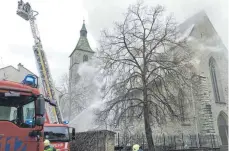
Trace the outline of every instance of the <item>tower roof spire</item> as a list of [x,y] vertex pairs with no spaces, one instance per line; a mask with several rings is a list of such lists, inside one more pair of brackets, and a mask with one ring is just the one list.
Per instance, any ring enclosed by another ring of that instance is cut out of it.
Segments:
[[81,29],[80,32],[80,37],[78,42],[75,48],[71,54],[70,56],[72,55],[75,50],[77,50],[89,52],[94,53],[94,52],[91,48],[88,41],[87,36],[87,30],[85,24],[85,20],[83,20],[83,24]]
[[87,32],[85,24],[85,20],[83,20],[83,24],[81,29],[80,32],[80,36],[87,37]]

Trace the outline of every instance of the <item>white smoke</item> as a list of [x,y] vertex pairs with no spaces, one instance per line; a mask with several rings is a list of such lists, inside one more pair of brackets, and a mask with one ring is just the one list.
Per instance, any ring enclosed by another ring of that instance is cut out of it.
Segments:
[[200,64],[203,58],[207,57],[209,55],[207,54],[216,53],[224,53],[226,50],[224,46],[220,40],[221,39],[217,36],[216,36],[209,38],[205,38],[201,39],[189,36],[187,40],[188,40],[188,44],[190,48],[190,50],[194,53],[193,57],[191,61],[192,65],[195,65],[193,66],[198,67]]
[[103,83],[103,79],[101,76],[101,72],[98,66],[99,66],[99,61],[94,58],[91,59],[91,60],[85,63],[83,63],[79,66],[78,73],[79,74],[81,78],[85,78],[84,81],[78,81],[81,82],[85,82],[85,84],[90,85],[93,90],[94,93],[88,93],[86,94],[91,96],[87,97],[91,99],[89,100],[84,100],[85,102],[89,102],[89,103],[85,109],[77,115],[75,117],[73,120],[71,120],[69,125],[76,128],[76,131],[79,132],[91,130],[95,129],[97,127],[94,121],[96,117],[94,112],[96,108],[97,109],[101,106],[103,102],[102,101],[100,90],[104,82]]
[[98,98],[95,98],[93,102],[89,107],[84,110],[79,114],[71,121],[69,125],[75,128],[76,128],[76,132],[80,132],[85,131],[92,130],[96,128],[97,128],[97,126],[94,121],[96,117],[96,116],[94,112],[96,108],[97,110],[102,104],[102,100],[101,102],[100,97],[96,97]]

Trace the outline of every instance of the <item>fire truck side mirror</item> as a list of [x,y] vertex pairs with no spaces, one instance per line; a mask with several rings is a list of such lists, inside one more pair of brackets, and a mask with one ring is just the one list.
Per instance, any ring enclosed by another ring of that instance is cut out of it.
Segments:
[[36,103],[36,108],[35,106],[36,110],[36,116],[43,116],[45,113],[45,100],[43,96],[41,95],[37,98]]
[[75,128],[72,128],[72,140],[75,140],[76,138],[76,137],[75,134],[76,136],[75,129]]
[[43,117],[36,117],[36,118],[35,122],[36,126],[43,126],[45,121],[45,118]]

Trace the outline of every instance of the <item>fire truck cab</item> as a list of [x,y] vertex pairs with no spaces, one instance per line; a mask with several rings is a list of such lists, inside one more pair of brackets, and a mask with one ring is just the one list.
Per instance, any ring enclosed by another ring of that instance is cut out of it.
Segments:
[[44,135],[45,139],[48,139],[55,148],[59,151],[70,151],[70,142],[75,139],[75,129],[68,126],[69,125],[63,124],[51,124],[45,123],[44,128]]
[[[43,142],[43,128],[45,120],[43,116],[44,116],[45,112],[45,99],[40,93],[38,89],[36,84],[32,81],[31,81],[30,77],[26,77],[22,83],[18,83],[10,81],[0,81],[0,150],[3,151],[43,151],[44,147]],[[30,83],[34,85],[32,86],[26,85],[25,83]],[[33,120],[26,120],[30,118]]]
[[[56,151],[70,151],[70,142],[71,144],[72,140],[75,140],[75,128],[67,126],[68,122],[69,121],[64,121],[61,123],[55,123],[57,122],[52,123],[51,124],[50,119],[46,111],[45,117],[44,132],[44,138],[49,140],[52,143],[50,144],[58,150]],[[54,102],[56,101],[50,101],[49,104],[49,106],[54,106],[58,105]]]

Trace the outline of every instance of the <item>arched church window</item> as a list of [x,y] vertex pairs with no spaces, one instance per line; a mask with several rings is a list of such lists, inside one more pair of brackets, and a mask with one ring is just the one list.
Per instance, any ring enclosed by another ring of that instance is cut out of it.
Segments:
[[216,63],[215,59],[212,57],[211,57],[209,61],[210,74],[212,83],[213,90],[214,96],[216,102],[220,102],[219,88],[218,81]]
[[217,121],[219,133],[221,139],[222,145],[228,145],[228,120],[227,122],[228,116],[226,115],[227,114],[221,111],[218,117]]
[[89,56],[85,55],[83,57],[83,62],[84,62],[88,61],[88,57]]

